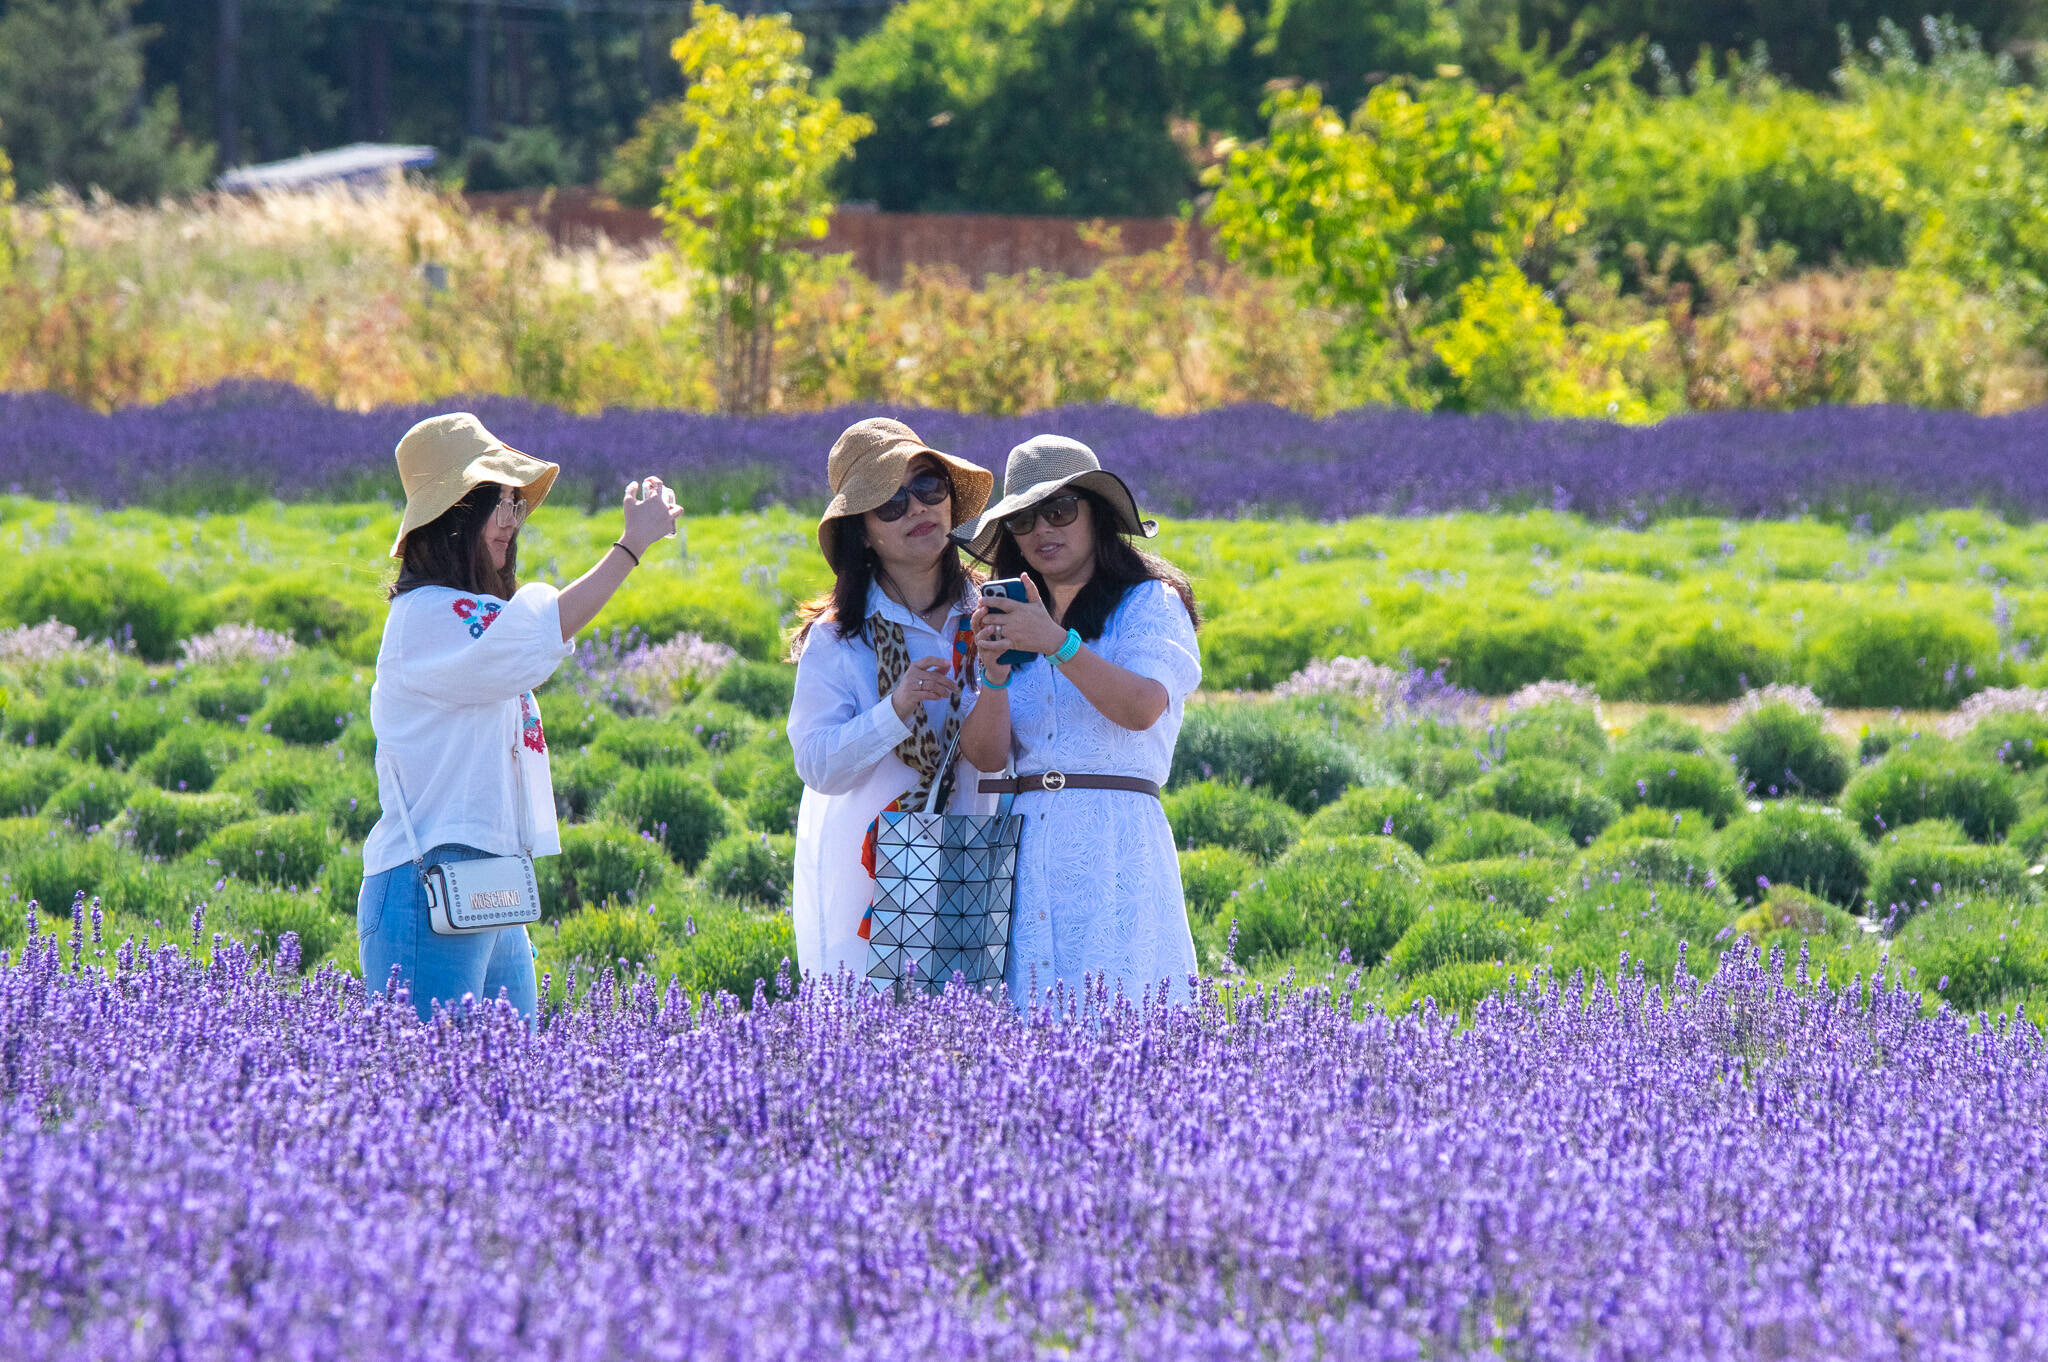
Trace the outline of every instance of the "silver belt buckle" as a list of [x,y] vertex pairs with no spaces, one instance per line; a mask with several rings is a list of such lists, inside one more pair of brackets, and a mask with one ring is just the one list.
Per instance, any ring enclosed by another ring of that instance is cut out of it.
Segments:
[[1047,791],[1058,792],[1066,787],[1066,776],[1058,770],[1048,770],[1041,775],[1042,788]]

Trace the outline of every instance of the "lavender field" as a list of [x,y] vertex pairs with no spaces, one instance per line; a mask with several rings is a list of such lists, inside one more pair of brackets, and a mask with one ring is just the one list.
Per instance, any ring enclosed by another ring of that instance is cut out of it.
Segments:
[[106,948],[78,921],[67,949],[46,936],[0,976],[0,1191],[5,1203],[0,1355],[19,1359],[1030,1358],[2032,1358],[2048,1347],[2047,1055],[2033,1026],[1973,1029],[1877,978],[1843,990],[1772,979],[1745,942],[1704,982],[1624,976],[1586,1002],[1538,977],[1483,1005],[1464,1031],[1429,1010],[1355,1021],[1318,989],[1206,998],[1195,1011],[1121,1008],[1097,1024],[1019,1023],[966,996],[901,1007],[818,986],[777,1007],[692,1009],[685,995],[606,974],[528,1035],[508,1012],[423,1027],[330,969],[298,982],[227,946],[203,968],[172,946]]
[[[1158,510],[1185,517],[1288,513],[1323,519],[1536,505],[1623,520],[1690,511],[1740,516],[1893,514],[1901,509],[1984,505],[2021,518],[2048,514],[2047,410],[1993,417],[1876,406],[1678,416],[1654,426],[1366,410],[1319,420],[1269,407],[1238,407],[1173,418],[1117,407],[1071,407],[1019,417],[980,417],[933,411],[899,411],[930,441],[999,470],[1008,447],[1043,429],[1088,441]],[[172,499],[188,507],[230,492],[309,498],[338,487],[388,483],[391,445],[428,407],[341,412],[287,386],[231,385],[152,406],[99,414],[48,394],[0,394],[0,490],[116,505]],[[763,499],[819,501],[823,456],[840,429],[872,408],[744,419],[668,410],[613,411],[590,418],[511,398],[479,398],[469,403],[506,441],[563,463],[574,481],[608,487],[654,465],[686,489],[710,480]]]

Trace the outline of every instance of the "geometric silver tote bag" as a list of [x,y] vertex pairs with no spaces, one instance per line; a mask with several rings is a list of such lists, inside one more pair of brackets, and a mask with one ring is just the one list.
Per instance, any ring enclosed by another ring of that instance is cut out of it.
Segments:
[[935,811],[944,781],[935,781],[924,810],[881,814],[875,845],[876,892],[870,913],[867,979],[875,989],[899,994],[914,986],[936,994],[958,973],[975,989],[1002,983],[1007,960],[1017,856],[1023,818],[1010,813],[1011,797],[1004,796],[995,815],[948,815]]

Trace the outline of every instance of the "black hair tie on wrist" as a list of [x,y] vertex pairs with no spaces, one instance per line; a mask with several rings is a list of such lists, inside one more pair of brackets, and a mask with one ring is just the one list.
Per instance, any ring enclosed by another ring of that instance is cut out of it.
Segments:
[[629,548],[623,544],[622,540],[614,540],[612,546],[618,548],[622,551],[627,553],[635,567],[639,566],[641,561],[639,556]]

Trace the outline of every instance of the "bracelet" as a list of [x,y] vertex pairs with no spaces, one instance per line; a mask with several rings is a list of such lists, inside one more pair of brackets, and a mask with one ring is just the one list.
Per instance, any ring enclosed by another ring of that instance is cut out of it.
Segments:
[[980,680],[983,687],[988,689],[1003,690],[1008,688],[1014,679],[1014,670],[1012,673],[1011,678],[1000,683],[996,683],[989,676],[985,665],[981,668]]
[[615,540],[611,547],[616,547],[627,554],[636,568],[641,562],[640,557],[624,544],[622,540]]
[[1083,644],[1081,638],[1076,630],[1070,628],[1067,633],[1066,640],[1056,653],[1048,655],[1048,661],[1055,666],[1059,666],[1071,660],[1078,652]]

